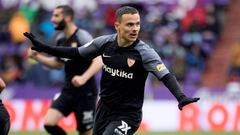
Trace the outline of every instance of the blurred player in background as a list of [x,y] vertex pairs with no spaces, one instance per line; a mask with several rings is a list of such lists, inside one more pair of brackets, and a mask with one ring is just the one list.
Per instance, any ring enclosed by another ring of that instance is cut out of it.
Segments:
[[[61,93],[55,96],[45,118],[44,127],[47,132],[52,135],[66,135],[66,132],[62,128],[57,125],[60,119],[64,116],[68,116],[72,112],[74,112],[76,118],[77,124],[77,129],[80,135],[92,135],[93,119],[96,104],[97,94],[97,89],[93,75],[102,67],[101,57],[97,57],[91,61],[77,59],[71,60],[47,56],[41,53],[36,52],[29,49],[29,56],[39,62],[51,68],[56,69],[62,68],[64,65],[65,71],[65,83]],[[83,45],[92,40],[92,36],[86,31],[82,29],[78,28],[74,22],[74,12],[72,8],[66,5],[62,5],[55,8],[52,15],[51,20],[55,26],[55,30],[59,30],[63,32],[57,37],[56,44],[58,46],[74,47],[76,48]]]
[[88,43],[82,47],[75,48],[57,47],[49,46],[42,43],[38,40],[30,33],[24,33],[24,35],[32,41],[34,46],[31,49],[48,53],[56,56],[74,59],[79,59],[83,60],[95,58],[96,56],[101,55],[104,63],[101,81],[100,100],[99,100],[94,123],[93,135],[131,135],[135,133],[140,125],[142,118],[142,108],[144,97],[144,89],[146,80],[149,72],[152,72],[166,86],[179,102],[178,107],[181,111],[185,105],[198,101],[200,98],[190,98],[185,95],[176,79],[165,66],[158,54],[144,42],[138,39],[138,35],[140,30],[140,16],[138,10],[132,7],[126,6],[117,9],[115,17],[115,28],[118,32],[116,34],[101,36]]
[[[10,127],[10,118],[8,113],[2,102],[1,98],[0,101],[0,135],[7,135],[9,131]],[[0,77],[0,93],[3,91],[6,86],[6,85],[2,79]]]

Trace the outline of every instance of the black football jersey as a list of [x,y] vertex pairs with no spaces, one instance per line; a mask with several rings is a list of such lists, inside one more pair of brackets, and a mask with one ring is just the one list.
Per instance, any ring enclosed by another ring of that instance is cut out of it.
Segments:
[[[72,78],[76,75],[80,75],[84,73],[87,70],[91,63],[92,62],[87,60],[71,59],[73,60],[63,58],[59,58],[57,59],[65,63],[64,69],[65,71],[65,78],[64,89],[70,91],[70,90],[82,92],[85,91],[89,93],[90,92],[94,93],[95,94],[97,93],[97,89],[95,84],[95,80],[93,76],[86,84],[82,86],[77,88],[73,86],[73,85],[71,82]],[[66,38],[63,33],[59,34],[56,39],[57,46],[74,47],[79,47],[83,45],[92,40],[92,36],[86,31],[82,29],[78,29],[68,38]]]
[[165,66],[158,54],[151,47],[140,40],[136,40],[133,44],[128,47],[119,47],[117,43],[117,34],[102,36],[97,38],[86,44],[78,48],[79,54],[83,57],[87,59],[91,59],[96,56],[101,55],[104,63],[102,73],[100,95],[100,100],[111,108],[124,110],[123,109],[129,110],[132,109],[137,110],[142,108],[144,97],[144,92],[145,82],[147,78],[149,72],[152,72],[159,80],[165,75],[169,73],[169,70]]

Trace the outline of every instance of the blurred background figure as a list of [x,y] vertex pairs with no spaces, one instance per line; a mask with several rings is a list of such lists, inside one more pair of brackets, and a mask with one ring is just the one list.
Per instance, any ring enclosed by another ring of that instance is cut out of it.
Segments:
[[[29,57],[50,68],[55,69],[59,69],[64,67],[65,79],[64,85],[60,93],[56,93],[52,101],[51,106],[48,110],[45,119],[44,123],[44,127],[47,132],[52,135],[64,135],[68,134],[57,124],[63,117],[67,117],[72,111],[76,118],[77,126],[77,130],[79,133],[79,135],[91,135],[92,133],[94,113],[96,104],[97,96],[97,87],[95,83],[94,74],[100,70],[102,65],[100,56],[91,61],[78,60],[70,60],[48,56],[45,54],[34,51],[29,48],[28,53]],[[74,47],[78,47],[83,45],[92,40],[92,36],[85,30],[78,28],[74,22],[74,11],[70,6],[66,5],[60,5],[55,8],[52,14],[51,19],[55,29],[61,32],[56,38],[56,46]]]
[[[0,100],[0,134],[4,135],[8,135],[9,130],[10,128],[10,118],[8,113],[2,102],[1,98]],[[0,78],[0,93],[3,91],[6,86],[5,82]]]

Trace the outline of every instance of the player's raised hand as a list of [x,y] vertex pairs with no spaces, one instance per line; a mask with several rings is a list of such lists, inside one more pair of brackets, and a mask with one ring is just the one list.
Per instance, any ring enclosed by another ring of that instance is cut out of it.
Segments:
[[47,49],[48,47],[48,46],[42,43],[37,39],[36,38],[32,33],[31,33],[26,32],[22,34],[29,39],[32,43],[33,47],[31,49],[36,51],[41,52]]
[[201,98],[193,98],[186,97],[182,98],[179,102],[178,107],[181,111],[183,107],[191,103],[196,102]]

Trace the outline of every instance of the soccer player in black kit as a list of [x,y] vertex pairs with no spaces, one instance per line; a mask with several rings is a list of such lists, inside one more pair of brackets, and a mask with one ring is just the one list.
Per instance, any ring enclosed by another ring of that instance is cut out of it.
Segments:
[[145,43],[137,38],[140,30],[140,16],[138,10],[132,7],[126,6],[117,9],[115,16],[115,28],[117,32],[116,34],[102,36],[95,39],[79,48],[75,48],[53,47],[45,44],[36,39],[31,33],[24,33],[24,35],[32,41],[34,46],[31,48],[40,52],[45,52],[59,57],[63,57],[73,59],[91,59],[99,55],[102,56],[104,66],[103,66],[101,82],[100,99],[98,104],[94,121],[93,135],[132,135],[137,131],[142,119],[142,108],[144,97],[144,89],[147,76],[149,72],[153,73],[166,86],[179,102],[178,107],[181,111],[185,105],[198,101],[200,98],[191,98],[186,96],[182,91],[178,82],[165,66],[161,59],[156,52]]
[[[1,98],[0,101],[0,135],[8,135],[8,134],[10,127],[10,118],[8,113],[2,102]],[[6,86],[6,85],[2,79],[0,77],[0,93],[3,91]]]
[[[92,135],[93,122],[95,109],[96,105],[97,95],[97,89],[93,75],[99,70],[101,69],[102,65],[100,56],[94,59],[93,62],[90,60],[76,59],[72,59],[72,60],[47,56],[41,53],[29,49],[29,56],[39,62],[51,68],[56,69],[64,67],[65,71],[65,83],[60,95],[58,94],[55,96],[50,107],[47,112],[44,123],[44,127],[47,132],[52,135],[66,135],[65,131],[57,125],[60,119],[64,116],[68,116],[73,111],[76,118],[77,125],[77,129],[80,135]],[[66,5],[62,5],[55,8],[52,15],[51,20],[54,24],[56,30],[63,31],[56,37],[56,45],[59,46],[74,47],[76,48],[83,45],[92,40],[92,36],[86,31],[82,29],[78,28],[74,22],[74,13],[72,8]]]

